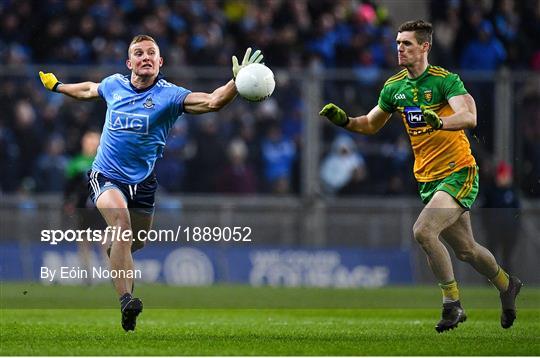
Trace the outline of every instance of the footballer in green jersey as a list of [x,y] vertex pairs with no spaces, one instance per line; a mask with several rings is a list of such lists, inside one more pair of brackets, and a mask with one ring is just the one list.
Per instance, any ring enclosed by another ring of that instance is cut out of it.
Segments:
[[409,136],[415,157],[414,173],[419,185],[420,195],[425,205],[413,227],[414,237],[427,256],[430,268],[439,282],[443,297],[442,319],[434,326],[438,333],[455,328],[467,318],[461,304],[458,287],[454,275],[450,254],[440,239],[447,241],[459,260],[469,263],[478,272],[488,278],[499,291],[502,309],[501,326],[508,329],[516,318],[515,301],[523,283],[516,277],[508,275],[497,263],[492,253],[476,242],[472,233],[469,209],[476,196],[478,189],[477,167],[464,130],[476,127],[476,106],[473,98],[466,90],[459,76],[439,67],[428,64],[428,54],[432,45],[432,24],[420,20],[404,22],[399,28],[396,38],[398,64],[405,69],[387,80],[380,94],[378,104],[366,115],[356,117],[348,116],[344,110],[331,103],[324,106],[320,113],[333,123],[353,132],[370,135],[378,132],[390,118],[393,112],[399,113]]

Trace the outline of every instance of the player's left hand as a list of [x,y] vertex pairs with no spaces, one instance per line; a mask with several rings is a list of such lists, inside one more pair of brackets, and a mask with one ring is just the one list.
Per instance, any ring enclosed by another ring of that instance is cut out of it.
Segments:
[[441,119],[437,114],[437,113],[432,110],[427,109],[423,106],[421,106],[421,109],[423,117],[427,124],[431,126],[432,128],[436,129],[440,129],[443,127],[443,123]]
[[56,77],[53,73],[45,73],[41,71],[38,73],[43,84],[48,90],[56,92],[58,87],[58,86],[62,84]]
[[255,51],[252,55],[251,53],[252,49],[248,48],[245,53],[244,57],[241,64],[240,65],[236,56],[232,56],[232,62],[233,66],[232,68],[233,74],[233,78],[237,79],[236,78],[240,70],[244,67],[250,64],[256,63],[260,63],[263,59],[263,55],[260,50]]

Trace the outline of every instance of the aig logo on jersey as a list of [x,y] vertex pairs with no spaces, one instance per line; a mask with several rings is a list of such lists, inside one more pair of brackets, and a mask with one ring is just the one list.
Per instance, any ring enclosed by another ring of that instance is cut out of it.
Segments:
[[145,115],[122,112],[114,110],[111,110],[109,121],[109,129],[113,131],[123,131],[130,132],[138,134],[148,134],[149,122],[149,116]]
[[426,122],[424,121],[422,113],[420,108],[418,107],[405,107],[404,109],[405,117],[407,121],[410,128],[416,128],[426,126]]

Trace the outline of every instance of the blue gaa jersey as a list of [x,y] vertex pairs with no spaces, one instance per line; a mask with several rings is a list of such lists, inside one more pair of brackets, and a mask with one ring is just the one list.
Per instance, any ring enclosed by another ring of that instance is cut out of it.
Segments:
[[161,157],[168,133],[176,120],[184,111],[183,104],[186,97],[191,91],[168,82],[160,75],[154,85],[142,90],[137,89],[131,85],[129,75],[114,74],[104,79],[98,86],[98,93],[107,102],[107,113],[100,144],[92,169],[108,177],[126,184],[136,184],[142,182],[153,171],[156,160]]

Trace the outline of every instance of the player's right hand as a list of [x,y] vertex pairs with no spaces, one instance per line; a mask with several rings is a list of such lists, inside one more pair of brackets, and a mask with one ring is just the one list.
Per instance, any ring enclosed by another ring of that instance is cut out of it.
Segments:
[[41,71],[40,70],[39,75],[41,80],[45,88],[49,89],[48,90],[56,92],[58,87],[58,86],[62,84],[56,77],[53,73],[45,73]]
[[333,103],[330,103],[325,105],[319,113],[322,116],[326,117],[334,124],[339,126],[344,127],[349,123],[349,119],[345,111]]
[[240,70],[244,67],[250,64],[257,63],[261,63],[262,59],[263,61],[263,56],[260,50],[255,51],[252,56],[251,53],[252,49],[248,48],[245,53],[244,57],[241,64],[240,65],[236,56],[232,56],[232,62],[233,66],[232,68],[233,74],[233,78],[237,79],[236,78]]
[[421,109],[423,117],[426,123],[430,126],[435,129],[440,129],[443,127],[443,123],[441,119],[437,114],[435,111],[427,109],[425,106],[421,106]]

